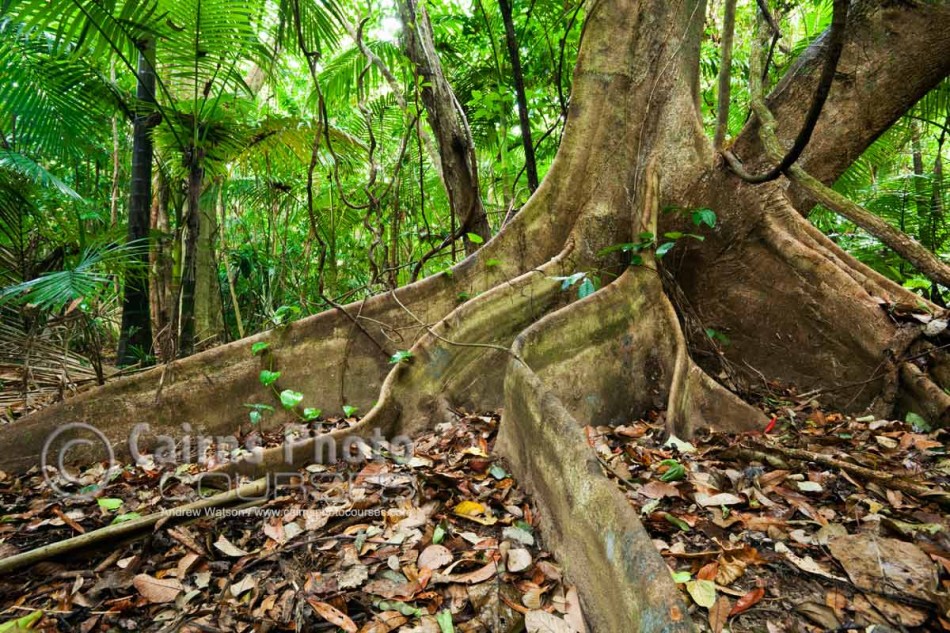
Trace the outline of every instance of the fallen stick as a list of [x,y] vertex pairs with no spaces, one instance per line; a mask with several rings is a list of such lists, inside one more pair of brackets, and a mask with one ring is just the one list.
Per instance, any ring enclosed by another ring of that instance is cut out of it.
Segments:
[[107,541],[113,540],[148,529],[164,519],[187,518],[195,511],[224,506],[236,501],[256,497],[266,492],[268,485],[267,478],[261,478],[229,491],[201,500],[173,508],[166,509],[143,517],[108,526],[64,540],[8,557],[0,559],[0,574],[8,573],[45,560]]
[[950,507],[950,494],[945,492],[912,482],[890,473],[884,473],[847,462],[821,453],[800,449],[785,447],[775,443],[763,441],[759,439],[749,438],[756,448],[774,451],[790,459],[814,462],[833,468],[837,468],[866,479],[918,497],[936,500],[942,507]]

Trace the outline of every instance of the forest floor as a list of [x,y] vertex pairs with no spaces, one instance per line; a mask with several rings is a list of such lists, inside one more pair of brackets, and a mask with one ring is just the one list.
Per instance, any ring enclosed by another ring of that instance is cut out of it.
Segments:
[[[430,633],[489,631],[586,632],[577,594],[544,546],[536,511],[492,451],[498,416],[463,415],[415,440],[412,458],[310,466],[299,473],[303,484],[257,501],[182,520],[160,522],[142,538],[110,541],[0,578],[0,633],[26,629],[49,631],[318,631]],[[787,632],[863,630],[875,623],[878,631],[950,630],[950,525],[946,487],[950,474],[946,431],[927,432],[904,422],[846,417],[788,397],[765,406],[773,421],[761,433],[741,435],[700,434],[689,443],[665,437],[662,413],[624,426],[586,428],[603,467],[634,505],[678,584],[698,630]],[[149,464],[125,467],[110,482],[86,496],[56,497],[39,470],[17,477],[0,472],[0,558],[152,513],[200,496],[197,464],[168,469]],[[82,473],[87,482],[102,477],[102,465]],[[283,437],[276,431],[264,437],[271,444]],[[355,420],[334,420],[331,424],[344,428]]]

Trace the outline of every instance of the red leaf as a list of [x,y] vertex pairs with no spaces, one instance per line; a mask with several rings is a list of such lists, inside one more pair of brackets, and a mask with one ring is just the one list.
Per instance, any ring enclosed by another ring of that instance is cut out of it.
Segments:
[[737,601],[735,605],[728,614],[729,618],[744,612],[759,602],[764,596],[765,592],[764,588],[758,587],[747,593]]
[[775,427],[777,420],[777,416],[773,416],[764,429],[764,433],[767,434],[773,431]]

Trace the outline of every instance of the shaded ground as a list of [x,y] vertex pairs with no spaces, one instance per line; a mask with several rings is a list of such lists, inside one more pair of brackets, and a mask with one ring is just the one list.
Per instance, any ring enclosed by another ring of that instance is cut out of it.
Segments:
[[[490,457],[498,418],[469,416],[416,440],[413,459],[372,461],[359,465],[311,466],[300,474],[309,484],[252,508],[230,509],[227,517],[204,516],[187,524],[161,525],[145,539],[42,564],[0,580],[2,621],[44,610],[44,617],[34,626],[47,631],[103,631],[107,630],[196,631],[342,630],[381,633],[388,631],[515,631],[527,624],[531,630],[572,630],[563,618],[583,625],[575,591],[563,583],[558,565],[539,548],[533,511],[503,467]],[[194,486],[195,466],[170,472],[129,467],[92,499],[63,501],[53,497],[39,473],[17,479],[7,476],[0,481],[4,517],[0,529],[0,550],[4,556],[175,504],[162,498],[159,489],[186,499],[198,496]]]
[[[0,622],[44,611],[34,626],[40,630],[263,631],[279,630],[410,631],[585,631],[576,593],[562,578],[559,566],[543,550],[535,513],[501,463],[491,456],[498,419],[494,416],[461,416],[416,440],[412,459],[394,457],[355,465],[312,465],[299,473],[308,485],[286,489],[281,496],[170,524],[161,524],[146,538],[87,551],[4,577],[0,583]],[[878,630],[950,630],[950,522],[946,513],[950,467],[944,431],[929,432],[905,422],[846,417],[789,399],[770,401],[768,432],[742,435],[700,434],[690,444],[665,437],[663,415],[617,427],[587,428],[587,436],[605,468],[625,490],[677,581],[699,631],[840,631],[878,625]],[[55,498],[38,471],[19,478],[0,474],[0,555],[6,556],[197,498],[198,465],[165,469],[151,465],[126,468],[92,498]],[[84,473],[90,483],[102,473],[99,466]],[[345,429],[353,419],[320,423]],[[277,443],[282,433],[271,432],[264,443]]]
[[[947,433],[918,431],[905,422],[844,417],[814,408],[811,403],[776,405],[768,435],[701,434],[690,443],[663,442],[662,420],[642,421],[621,427],[588,429],[588,436],[608,471],[620,479],[632,504],[638,508],[657,548],[688,595],[694,620],[699,630],[764,631],[800,631],[863,630],[872,623],[880,630],[950,630],[950,530],[946,508],[950,461],[946,453]],[[820,462],[830,457],[846,464],[843,468]]]

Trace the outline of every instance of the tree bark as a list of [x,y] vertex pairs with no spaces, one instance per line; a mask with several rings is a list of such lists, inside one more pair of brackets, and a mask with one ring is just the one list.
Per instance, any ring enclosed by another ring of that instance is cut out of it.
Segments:
[[185,218],[185,229],[183,235],[184,246],[183,246],[181,283],[177,325],[178,335],[178,356],[189,356],[194,352],[196,341],[196,327],[195,316],[198,270],[198,259],[201,219],[200,199],[203,182],[203,171],[197,153],[198,149],[192,148],[189,160],[190,161]]
[[[140,47],[136,96],[138,104],[134,121],[130,195],[127,238],[129,242],[137,242],[141,246],[148,237],[150,222],[151,188],[153,152],[150,129],[154,124],[154,113],[147,104],[155,104],[155,45],[153,40],[145,40]],[[122,319],[117,355],[119,366],[136,363],[151,350],[152,340],[149,306],[148,254],[143,247],[141,256],[136,259],[140,267],[127,276],[124,289]]]
[[173,296],[178,296],[173,290],[173,256],[170,251],[174,234],[170,228],[168,209],[170,193],[168,182],[159,170],[155,175],[150,227],[157,237],[150,245],[149,257],[150,267],[150,313],[153,332],[153,346],[157,359],[161,362],[167,362],[174,359],[174,337],[171,332]]
[[477,250],[478,244],[467,237],[470,232],[485,241],[490,238],[491,232],[480,194],[474,145],[465,115],[444,75],[435,48],[431,24],[424,8],[417,6],[416,0],[400,0],[398,4],[403,27],[404,48],[423,81],[421,95],[428,117],[429,124],[435,134],[440,153],[442,173],[453,215],[457,220],[469,254]]
[[512,76],[517,101],[522,143],[525,155],[525,169],[530,191],[533,192],[537,189],[539,182],[531,130],[531,124],[517,39],[513,21],[512,8],[509,0],[499,0],[499,5],[502,15],[506,33],[506,42],[512,69]]
[[224,330],[223,311],[216,253],[216,242],[218,238],[218,223],[216,205],[206,204],[203,209],[199,204],[199,228],[196,249],[196,276],[195,299],[195,342],[206,342],[210,344],[217,344],[224,341]]

